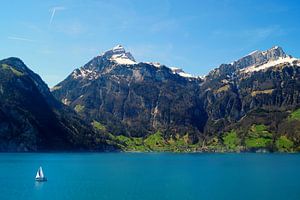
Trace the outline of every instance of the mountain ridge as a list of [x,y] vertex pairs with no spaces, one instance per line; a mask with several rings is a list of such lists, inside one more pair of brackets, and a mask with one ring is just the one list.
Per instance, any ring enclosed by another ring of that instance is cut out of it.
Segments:
[[[207,141],[215,137],[221,140],[226,131],[230,131],[229,127],[235,129],[242,120],[250,118],[251,113],[256,113],[256,109],[261,109],[266,113],[278,110],[289,112],[299,106],[299,94],[297,93],[298,81],[291,83],[294,76],[298,75],[299,65],[299,60],[287,55],[281,47],[276,46],[268,50],[254,52],[230,64],[222,64],[203,78],[180,75],[181,69],[172,68],[156,63],[146,63],[142,62],[131,64],[120,64],[100,56],[89,61],[83,68],[89,69],[99,69],[93,79],[75,76],[74,72],[78,73],[77,69],[63,81],[54,87],[59,89],[52,91],[55,96],[75,109],[80,107],[79,114],[90,122],[95,121],[102,124],[111,134],[116,136],[123,135],[130,138],[139,137],[146,138],[158,131],[162,133],[162,137],[167,140],[185,136],[188,132],[188,140],[193,144],[200,143],[207,147]],[[246,140],[244,130],[237,134],[242,137],[243,144]],[[243,73],[245,69],[252,69],[251,73]],[[272,62],[276,65],[264,66]],[[286,88],[292,84],[294,89]],[[286,92],[291,95],[283,96]],[[256,120],[252,119],[252,126]],[[287,99],[294,98],[293,102]],[[267,148],[273,150],[273,146]],[[277,136],[273,135],[275,141]],[[274,129],[271,126],[267,128]]]
[[81,67],[76,69],[64,80],[50,90],[38,75],[33,72],[18,58],[9,58],[0,61],[0,72],[2,76],[0,80],[0,151],[30,151],[53,150],[113,151],[120,149],[124,151],[268,151],[284,151],[291,152],[300,150],[300,64],[299,60],[285,53],[282,48],[277,46],[265,51],[256,51],[230,64],[223,64],[213,70],[203,78],[190,76],[181,69],[167,66],[158,63],[136,62],[133,56],[120,45],[95,57]]

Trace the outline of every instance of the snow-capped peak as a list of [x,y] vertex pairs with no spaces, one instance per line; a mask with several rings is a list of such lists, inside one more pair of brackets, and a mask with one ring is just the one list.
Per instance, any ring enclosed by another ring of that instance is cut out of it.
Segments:
[[230,64],[232,65],[236,68],[241,70],[248,67],[252,66],[256,66],[264,64],[270,61],[274,61],[279,59],[288,57],[287,53],[286,55],[282,48],[278,46],[275,46],[265,51],[260,51],[258,50],[254,51],[238,60],[237,60]]
[[124,51],[125,53],[125,50],[123,46],[119,44],[119,45],[116,46],[111,49],[114,51]]
[[232,65],[233,65],[243,73],[250,73],[255,71],[259,71],[268,69],[268,68],[276,66],[280,64],[293,64],[295,61],[299,63],[299,59],[293,57],[286,54],[281,47],[277,46],[276,46],[264,51],[255,51],[251,53],[247,56],[239,60],[234,62]]
[[257,71],[265,70],[271,67],[277,66],[277,65],[286,63],[287,64],[293,64],[294,62],[298,60],[299,62],[299,59],[290,56],[286,56],[284,57],[279,57],[279,58],[275,60],[271,60],[263,64],[257,65],[253,65],[246,68],[239,70],[243,73],[249,73]]
[[114,62],[118,64],[128,65],[137,64],[137,63],[134,58],[131,54],[130,52],[126,52],[126,51],[122,45],[118,45],[116,46],[110,50],[107,51],[101,55]]

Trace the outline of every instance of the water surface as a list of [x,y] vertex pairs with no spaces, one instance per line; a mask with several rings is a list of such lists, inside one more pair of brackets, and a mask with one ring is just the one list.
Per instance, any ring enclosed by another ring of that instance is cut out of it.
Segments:
[[[38,199],[48,200],[59,199],[82,199],[87,200],[91,199],[112,200],[219,200],[232,200],[239,199],[248,200],[269,199],[300,200],[300,154],[193,154],[143,153],[34,153],[23,154],[13,153],[1,153],[0,158],[0,200],[13,199],[33,200]],[[37,169],[41,164],[49,182],[41,183],[36,183],[34,179]]]

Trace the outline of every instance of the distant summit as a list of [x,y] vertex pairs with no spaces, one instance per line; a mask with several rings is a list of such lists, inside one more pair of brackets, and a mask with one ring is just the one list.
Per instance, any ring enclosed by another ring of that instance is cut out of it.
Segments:
[[261,71],[265,71],[271,68],[282,65],[282,66],[298,64],[300,63],[300,60],[285,53],[283,49],[279,46],[276,46],[264,51],[257,50],[252,52],[245,56],[229,64],[223,64],[219,67],[211,71],[206,77],[218,76],[220,74],[225,75],[230,77],[234,76],[238,74],[242,74],[246,75],[255,72]]
[[187,78],[197,78],[185,72],[181,69],[176,67],[167,67],[157,62],[137,62],[130,52],[126,51],[124,47],[119,44],[111,49],[106,51],[98,56],[94,57],[93,59],[83,66],[73,71],[72,75],[74,79],[84,79],[93,80],[99,78],[100,74],[110,73],[110,71],[117,67],[133,67],[134,65],[141,64],[141,65],[145,64],[150,65],[158,69],[163,67],[168,69],[172,71],[172,73]]
[[105,57],[105,58],[117,63],[118,64],[125,64],[129,65],[132,64],[136,64],[136,62],[134,58],[131,54],[130,52],[126,52],[126,51],[122,45],[118,45],[116,46],[110,50],[107,51],[102,54],[101,56]]
[[137,63],[131,53],[126,51],[124,47],[121,45],[117,45],[111,49],[106,51],[98,56],[95,57],[90,61],[82,67],[79,68],[74,70],[72,74],[73,78],[78,79],[85,79],[92,80],[97,79],[100,75],[102,73],[107,73],[117,66],[121,65],[126,66],[137,64]]
[[[243,70],[244,72],[251,71],[253,70],[247,69],[245,68],[259,66],[264,64],[273,62],[274,64],[278,64],[284,62],[292,62],[296,59],[286,54],[281,47],[277,46],[275,46],[265,51],[261,51],[257,50],[238,60],[232,63],[233,66],[237,69]],[[264,67],[268,66],[272,66],[272,64],[271,65],[267,65]],[[275,61],[280,61],[278,62],[274,62]]]

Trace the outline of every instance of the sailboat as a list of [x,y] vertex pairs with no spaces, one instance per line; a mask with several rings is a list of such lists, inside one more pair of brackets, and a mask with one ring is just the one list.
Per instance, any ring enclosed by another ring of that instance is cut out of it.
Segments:
[[37,172],[35,179],[36,181],[41,182],[47,181],[47,178],[45,177],[41,166],[40,166]]

